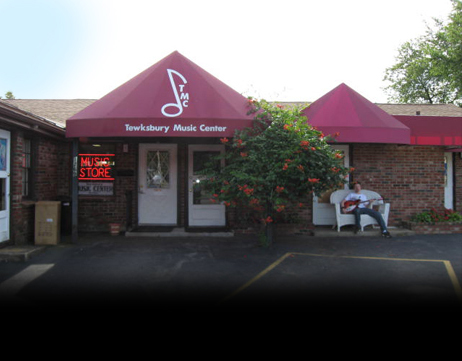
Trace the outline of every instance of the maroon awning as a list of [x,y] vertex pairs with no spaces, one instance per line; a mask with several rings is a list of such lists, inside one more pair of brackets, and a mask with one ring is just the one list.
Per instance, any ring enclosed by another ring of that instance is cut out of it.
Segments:
[[171,54],[100,99],[67,120],[66,125],[66,137],[170,137],[174,136],[185,137],[232,137],[235,130],[251,125],[252,116],[248,115],[248,99],[237,92],[176,51]]
[[433,145],[456,146],[462,146],[462,117],[432,116],[397,116],[394,117],[411,129],[411,144],[422,145]]
[[311,104],[308,108],[304,110],[304,115],[308,116],[308,121],[311,125],[315,126],[325,134],[332,134],[339,133],[336,141],[347,143],[379,143],[410,144],[410,131],[408,127],[365,98],[345,84],[341,84]]

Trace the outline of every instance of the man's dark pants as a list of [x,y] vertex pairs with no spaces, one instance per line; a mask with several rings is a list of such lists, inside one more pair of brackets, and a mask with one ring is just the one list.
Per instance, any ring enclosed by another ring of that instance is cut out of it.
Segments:
[[375,219],[379,225],[382,231],[387,231],[387,228],[383,219],[382,215],[378,212],[372,209],[364,207],[364,208],[357,207],[353,212],[355,216],[355,219],[356,227],[360,228],[360,215],[363,214],[369,215]]

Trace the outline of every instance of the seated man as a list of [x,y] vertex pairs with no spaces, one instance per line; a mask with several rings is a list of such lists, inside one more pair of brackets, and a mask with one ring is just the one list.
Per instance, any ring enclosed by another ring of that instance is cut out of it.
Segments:
[[353,213],[355,217],[355,234],[360,230],[360,214],[366,214],[372,217],[376,220],[380,227],[382,232],[382,236],[387,238],[391,238],[381,214],[373,209],[366,207],[369,203],[366,195],[361,193],[361,182],[356,182],[354,186],[354,192],[351,192],[341,203],[341,207],[344,211],[346,201],[359,201],[360,202],[354,210]]

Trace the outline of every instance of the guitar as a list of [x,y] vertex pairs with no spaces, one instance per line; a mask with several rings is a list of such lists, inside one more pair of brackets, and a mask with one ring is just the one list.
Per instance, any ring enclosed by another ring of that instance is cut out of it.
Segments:
[[364,201],[360,201],[359,199],[355,201],[346,201],[344,204],[344,208],[343,206],[344,213],[351,213],[362,203],[370,202],[378,200],[383,200],[383,198],[377,198],[375,199],[371,199]]

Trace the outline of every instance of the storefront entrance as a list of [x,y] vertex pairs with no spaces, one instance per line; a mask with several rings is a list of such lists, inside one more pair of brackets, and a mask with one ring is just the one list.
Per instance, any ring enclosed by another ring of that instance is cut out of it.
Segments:
[[178,221],[177,202],[177,144],[139,144],[139,170],[138,193],[138,225],[177,225]]
[[[205,191],[201,186],[201,178],[198,174],[210,160],[211,157],[224,152],[224,147],[220,145],[189,145],[188,149],[188,195],[188,203],[189,207],[188,212],[188,223],[190,227],[201,226],[216,226],[218,227],[226,225],[225,206],[221,204],[212,203],[212,195]],[[220,167],[219,163],[215,166]]]
[[0,242],[9,240],[10,236],[10,205],[9,203],[10,195],[10,132],[4,130],[0,130]]
[[[185,227],[226,227],[225,205],[212,202],[212,195],[200,186],[203,178],[199,173],[210,161],[212,157],[224,152],[224,147],[220,145],[187,145],[187,167],[178,167],[178,144],[151,144],[139,144],[138,201],[138,226],[182,226],[183,222],[180,219],[180,213],[179,204],[185,205],[187,217]],[[180,174],[187,174],[187,191],[185,200],[178,202],[178,197],[184,193],[179,191],[182,182]],[[215,166],[220,167],[220,161]]]

